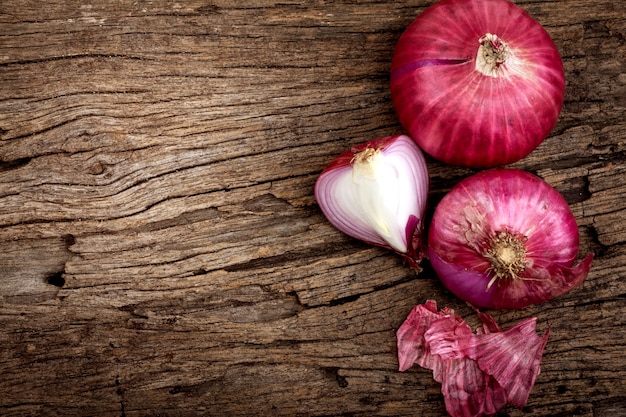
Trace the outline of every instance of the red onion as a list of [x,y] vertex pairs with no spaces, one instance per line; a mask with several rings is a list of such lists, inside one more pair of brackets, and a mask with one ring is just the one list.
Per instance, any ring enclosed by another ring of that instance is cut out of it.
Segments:
[[505,0],[442,0],[422,12],[406,30],[397,43],[391,66],[391,94],[400,122],[422,149],[435,158],[450,164],[478,168],[488,168],[512,163],[526,156],[544,140],[555,125],[563,103],[565,84],[564,70],[558,50],[547,32],[523,9]]
[[544,302],[565,293],[581,284],[590,270],[593,254],[589,255],[573,268],[578,253],[579,239],[576,221],[566,201],[557,191],[539,177],[517,169],[496,169],[478,173],[461,181],[437,204],[429,231],[429,257],[432,265],[444,285],[457,296],[477,307],[499,309],[506,308],[511,309]]
[[402,255],[416,269],[423,256],[422,245],[423,221],[429,182],[427,169],[423,154],[411,139],[403,134],[374,140],[355,147],[341,154],[322,172],[315,185],[315,195],[321,209],[331,224],[346,234],[372,244],[388,248]]

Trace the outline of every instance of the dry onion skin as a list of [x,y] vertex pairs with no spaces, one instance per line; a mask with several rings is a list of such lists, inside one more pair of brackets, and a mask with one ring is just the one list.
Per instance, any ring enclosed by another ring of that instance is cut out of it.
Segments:
[[397,42],[391,66],[391,95],[400,122],[422,150],[439,160],[454,165],[476,168],[489,168],[510,164],[528,155],[547,137],[557,121],[564,99],[565,79],[561,56],[547,31],[523,9],[507,0],[441,0],[428,8],[412,22]]
[[508,404],[521,408],[525,406],[540,370],[541,358],[549,337],[549,328],[541,338],[536,333],[536,318],[525,319],[503,332],[491,316],[477,311],[482,324],[474,333],[467,323],[451,309],[444,308],[439,312],[435,301],[429,300],[425,303],[414,307],[397,331],[399,370],[404,372],[415,364],[433,371],[433,378],[441,384],[447,412],[453,417],[477,417],[494,414]]
[[579,236],[575,218],[564,198],[552,187],[539,177],[521,170],[500,168],[477,173],[461,181],[447,193],[436,207],[428,233],[428,253],[430,261],[440,280],[455,295],[477,307],[493,309],[513,309],[541,303],[561,295],[581,285],[590,270],[593,254],[587,256],[574,267],[579,249]]

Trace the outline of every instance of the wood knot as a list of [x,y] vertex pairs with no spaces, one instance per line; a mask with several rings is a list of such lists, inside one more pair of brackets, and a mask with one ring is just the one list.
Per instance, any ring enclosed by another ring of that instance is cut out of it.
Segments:
[[105,167],[102,163],[98,162],[94,163],[96,164],[91,165],[88,170],[88,173],[94,175],[100,175],[104,172],[105,168]]

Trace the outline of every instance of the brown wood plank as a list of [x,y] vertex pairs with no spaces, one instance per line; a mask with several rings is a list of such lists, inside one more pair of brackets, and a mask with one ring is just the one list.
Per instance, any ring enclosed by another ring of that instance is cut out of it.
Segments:
[[[418,276],[392,254],[346,237],[326,222],[312,194],[316,177],[337,153],[366,140],[402,132],[390,101],[388,72],[395,42],[407,25],[432,1],[248,1],[123,2],[111,1],[4,1],[0,5],[0,393],[1,416],[186,416],[190,415],[441,416],[445,411],[439,385],[424,369],[397,372],[395,332],[413,305],[432,298],[472,319],[472,311],[442,287],[429,267]],[[527,158],[513,165],[541,175],[564,195],[580,224],[581,256],[593,250],[596,258],[584,286],[551,302],[517,311],[492,312],[505,329],[524,317],[537,316],[539,330],[552,329],[539,377],[524,411],[508,407],[498,416],[626,416],[626,284],[626,145],[626,17],[621,0],[517,1],[546,27],[563,55],[567,84],[564,109],[550,137]],[[472,171],[446,166],[429,159],[431,190],[430,211],[447,190]]]

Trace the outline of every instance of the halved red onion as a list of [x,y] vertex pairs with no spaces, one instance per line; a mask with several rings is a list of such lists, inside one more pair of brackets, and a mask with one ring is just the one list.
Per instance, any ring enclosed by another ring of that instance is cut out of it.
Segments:
[[564,70],[558,50],[546,30],[523,9],[506,0],[441,0],[427,9],[413,21],[400,38],[396,47],[391,66],[391,94],[400,122],[422,149],[435,158],[450,164],[478,168],[488,168],[512,163],[526,156],[544,140],[555,125],[563,103],[565,84]]
[[369,243],[390,249],[404,256],[412,267],[417,268],[423,256],[422,243],[423,222],[429,183],[427,168],[423,154],[412,140],[406,135],[399,135],[374,140],[352,148],[338,156],[320,175],[315,186],[315,195],[321,209],[331,224],[346,234]]
[[461,181],[437,204],[429,231],[429,257],[432,265],[443,284],[457,296],[477,307],[497,309],[513,309],[541,303],[563,294],[580,285],[590,270],[593,255],[590,254],[574,267],[579,248],[579,239],[576,221],[565,199],[553,188],[539,177],[518,169],[495,169],[478,173]]

